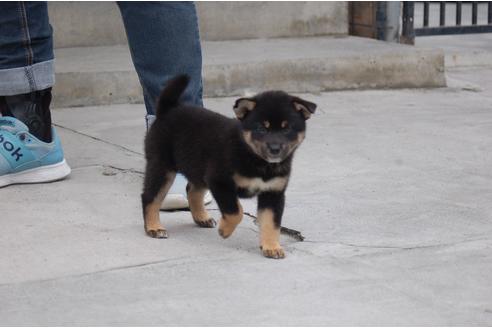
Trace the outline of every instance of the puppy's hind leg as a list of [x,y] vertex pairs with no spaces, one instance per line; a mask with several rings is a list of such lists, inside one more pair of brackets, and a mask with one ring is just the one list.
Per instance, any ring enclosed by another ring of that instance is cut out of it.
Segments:
[[161,204],[175,179],[176,174],[177,173],[166,169],[162,163],[148,161],[144,181],[144,187],[142,195],[141,194],[144,222],[144,227],[146,232],[150,237],[157,238],[168,238],[167,232],[160,222],[159,212]]
[[206,188],[200,188],[189,182],[186,189],[188,201],[193,219],[196,224],[201,227],[208,228],[212,228],[216,226],[216,221],[212,218],[210,216],[206,210],[204,204],[204,197],[206,193]]

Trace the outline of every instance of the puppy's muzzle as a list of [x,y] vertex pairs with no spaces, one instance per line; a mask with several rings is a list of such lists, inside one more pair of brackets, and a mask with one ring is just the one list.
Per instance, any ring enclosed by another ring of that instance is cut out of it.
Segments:
[[267,148],[270,155],[277,156],[280,154],[284,147],[285,146],[279,143],[267,143]]
[[270,142],[268,142],[264,145],[263,150],[264,157],[268,162],[273,163],[278,163],[284,160],[287,156],[289,152],[288,151],[288,147],[286,144],[282,143]]

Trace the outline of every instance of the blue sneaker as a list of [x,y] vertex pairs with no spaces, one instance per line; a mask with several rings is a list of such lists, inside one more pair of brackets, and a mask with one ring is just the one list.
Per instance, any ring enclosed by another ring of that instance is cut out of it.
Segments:
[[70,174],[71,170],[64,158],[61,143],[53,127],[52,130],[52,143],[46,143],[41,141],[29,133],[28,127],[22,122],[12,117],[0,117],[0,188],[12,184],[49,182],[59,180],[66,177]]

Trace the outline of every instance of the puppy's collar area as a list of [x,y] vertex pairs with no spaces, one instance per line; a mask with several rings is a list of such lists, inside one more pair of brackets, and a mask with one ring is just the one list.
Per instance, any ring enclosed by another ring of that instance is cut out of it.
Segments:
[[270,163],[274,164],[283,162],[286,159],[282,160],[281,158],[269,158],[265,160],[269,163]]
[[237,186],[244,189],[248,190],[254,193],[261,191],[281,191],[285,189],[288,181],[288,177],[284,176],[280,177],[276,176],[266,180],[260,177],[246,177],[239,174],[235,172],[233,179]]

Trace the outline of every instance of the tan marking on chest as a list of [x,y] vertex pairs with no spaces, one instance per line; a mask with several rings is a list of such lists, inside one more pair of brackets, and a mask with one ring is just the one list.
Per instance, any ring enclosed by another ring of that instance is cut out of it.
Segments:
[[233,178],[235,182],[238,187],[252,191],[280,191],[284,190],[287,184],[287,177],[276,177],[266,181],[260,178],[250,178],[242,176],[238,174],[234,174]]

